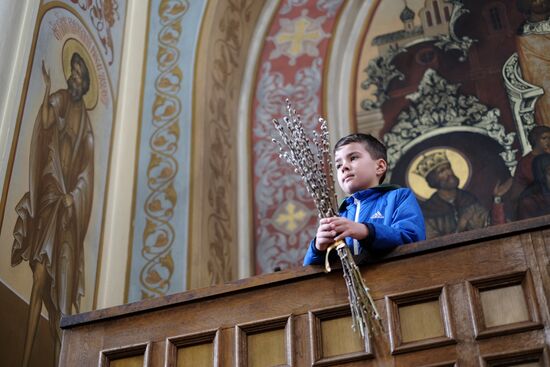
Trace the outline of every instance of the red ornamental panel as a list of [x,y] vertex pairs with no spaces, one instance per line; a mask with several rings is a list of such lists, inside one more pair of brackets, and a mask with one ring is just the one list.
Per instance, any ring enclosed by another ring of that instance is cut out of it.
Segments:
[[271,121],[282,116],[284,109],[284,98],[290,98],[309,132],[313,129],[322,110],[323,77],[328,57],[327,53],[336,24],[337,16],[344,2],[332,0],[305,1],[289,0],[281,3],[272,20],[260,58],[254,98],[252,137],[253,154],[254,236],[256,273],[260,274],[301,264],[310,240],[314,237],[318,223],[316,209],[299,177],[288,164],[278,157],[277,149],[271,140],[276,133]]

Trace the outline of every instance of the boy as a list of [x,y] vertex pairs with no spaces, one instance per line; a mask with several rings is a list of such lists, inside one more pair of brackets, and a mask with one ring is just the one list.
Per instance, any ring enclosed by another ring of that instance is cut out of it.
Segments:
[[359,255],[358,263],[368,253],[380,253],[387,252],[399,245],[419,241],[425,239],[425,227],[421,210],[411,190],[393,185],[380,185],[384,180],[387,168],[386,149],[384,145],[370,134],[351,134],[339,140],[336,144],[334,150],[338,182],[343,191],[348,195],[339,208],[340,217],[322,218],[317,231],[316,238],[312,240],[304,259],[304,265],[323,264],[327,248],[336,241],[344,238],[347,245],[355,256]]

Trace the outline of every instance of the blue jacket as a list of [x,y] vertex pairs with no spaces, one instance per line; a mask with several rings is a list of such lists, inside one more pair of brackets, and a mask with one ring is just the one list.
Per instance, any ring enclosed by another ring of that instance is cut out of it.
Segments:
[[[369,234],[366,239],[359,241],[355,240],[350,237],[345,238],[346,243],[353,254],[362,258],[368,252],[380,253],[387,252],[399,245],[425,240],[425,227],[422,212],[414,195],[410,189],[398,187],[394,185],[382,185],[360,191],[345,199],[339,209],[340,216],[365,224],[368,228]],[[304,265],[317,264],[323,264],[326,252],[317,250],[315,246],[315,240],[313,238],[304,259]],[[356,216],[356,207],[359,207],[359,212]]]

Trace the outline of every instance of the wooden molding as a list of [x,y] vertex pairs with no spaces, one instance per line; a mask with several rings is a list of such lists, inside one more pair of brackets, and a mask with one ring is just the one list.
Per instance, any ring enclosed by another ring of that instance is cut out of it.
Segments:
[[294,352],[293,331],[293,321],[292,314],[280,317],[272,318],[256,321],[250,323],[240,324],[235,326],[235,350],[236,366],[244,367],[248,367],[248,346],[247,337],[249,334],[253,334],[276,330],[284,329],[285,333],[285,347],[287,363],[287,366],[292,367],[294,366]]
[[[385,296],[391,351],[393,355],[401,353],[416,351],[424,349],[456,343],[454,336],[454,321],[451,314],[448,300],[447,289],[445,286],[438,286],[391,295]],[[436,337],[410,342],[403,342],[402,337],[401,326],[399,314],[399,307],[417,304],[430,301],[438,301],[440,306],[440,313],[443,326],[444,336]]]
[[538,348],[540,349],[532,349],[520,351],[509,352],[480,356],[480,365],[483,367],[501,367],[515,365],[521,363],[526,363],[539,362],[541,366],[549,366],[550,362],[547,349]]
[[331,366],[356,361],[370,359],[374,357],[372,348],[371,337],[367,336],[364,340],[364,351],[360,352],[328,357],[323,358],[322,335],[321,325],[322,321],[351,316],[350,304],[344,304],[335,306],[327,307],[309,311],[309,317],[310,343],[310,351],[312,358],[311,365],[317,367]]
[[437,363],[433,364],[420,366],[418,367],[458,367],[457,363],[453,361],[449,362]]
[[220,329],[214,329],[212,330],[205,331],[198,333],[194,333],[166,338],[165,363],[165,367],[172,367],[177,365],[177,353],[179,348],[193,346],[212,342],[214,355],[213,354],[214,367],[220,367],[220,361],[219,355],[220,347],[220,337],[219,339]]
[[[474,279],[467,281],[468,299],[472,316],[473,328],[476,339],[481,339],[495,336],[499,336],[541,328],[543,327],[541,320],[536,294],[531,274],[528,268],[524,271],[502,274],[493,276]],[[485,318],[481,302],[481,291],[510,287],[516,285],[521,285],[525,299],[529,316],[529,320],[491,327],[486,327]]]
[[119,347],[105,350],[101,350],[99,354],[99,367],[109,367],[111,361],[118,359],[123,359],[125,358],[143,355],[144,359],[143,367],[150,367],[150,355],[152,346],[152,342],[147,343],[143,343],[124,346]]

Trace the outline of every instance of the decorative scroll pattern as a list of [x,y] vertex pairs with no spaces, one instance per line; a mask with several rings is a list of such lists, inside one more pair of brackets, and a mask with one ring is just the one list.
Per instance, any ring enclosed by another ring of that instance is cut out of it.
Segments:
[[432,69],[427,69],[418,87],[418,91],[407,96],[411,102],[409,107],[402,111],[398,116],[397,121],[389,133],[385,134],[384,140],[388,150],[388,157],[390,169],[394,168],[399,159],[407,150],[415,139],[420,139],[427,136],[434,130],[444,128],[457,128],[465,131],[469,130],[485,134],[499,143],[504,149],[501,156],[512,173],[517,163],[515,156],[516,150],[512,149],[515,137],[515,132],[506,133],[504,126],[497,122],[501,112],[495,108],[491,109],[480,103],[476,97],[463,95],[459,93],[460,84],[452,84],[440,76]]
[[[271,141],[276,132],[271,121],[275,118],[280,118],[284,112],[281,108],[286,97],[290,98],[301,113],[301,118],[305,128],[311,130],[316,126],[321,110],[322,76],[329,38],[324,35],[330,35],[335,26],[335,19],[343,4],[342,0],[320,0],[307,2],[293,1],[283,3],[274,19],[261,58],[261,68],[255,96],[253,119],[254,231],[254,239],[256,250],[256,273],[272,272],[275,268],[285,268],[300,265],[310,240],[314,237],[317,225],[316,209],[300,179],[289,166],[279,159],[277,149]],[[312,42],[312,37],[304,37],[305,33],[297,34],[291,33],[293,42],[302,42],[301,51],[292,54],[281,52],[272,54],[274,50],[283,46],[277,41],[284,24],[286,30],[299,29],[298,25],[306,21],[309,25],[317,24],[315,44],[306,46],[302,43]],[[318,50],[314,53],[305,49],[313,46]]]
[[460,52],[459,61],[462,62],[466,61],[470,47],[476,40],[466,36],[458,37],[455,32],[455,26],[458,19],[469,12],[469,10],[465,8],[462,0],[450,0],[449,2],[453,4],[453,9],[449,25],[449,35],[438,35],[435,44],[435,46],[447,52],[453,50]]
[[527,137],[531,129],[536,125],[535,120],[535,104],[538,98],[544,94],[544,90],[523,80],[518,58],[518,54],[514,53],[506,62],[502,69],[503,78],[513,115],[518,131],[519,139],[522,149],[522,155],[527,154],[531,148],[529,143]]
[[181,34],[181,20],[188,8],[186,0],[162,0],[158,9],[161,25],[158,35],[159,45],[156,57],[158,72],[155,82],[155,94],[152,110],[151,123],[155,129],[149,141],[150,157],[147,169],[147,185],[149,192],[143,209],[146,216],[146,223],[143,233],[143,241],[140,254],[146,261],[140,272],[141,298],[147,298],[167,293],[174,270],[174,262],[171,251],[175,236],[174,228],[171,222],[178,197],[173,183],[178,170],[178,162],[176,158],[180,134],[179,117],[181,110],[181,103],[178,97],[183,75],[178,63],[180,52],[177,47]]
[[244,35],[244,31],[252,20],[251,15],[252,0],[243,0],[235,2],[228,1],[228,5],[218,26],[223,36],[214,42],[214,66],[211,72],[212,85],[211,96],[208,105],[209,118],[208,125],[209,146],[208,167],[211,173],[207,185],[207,208],[209,215],[207,221],[208,228],[206,245],[210,252],[208,259],[208,272],[211,284],[217,284],[231,279],[234,273],[230,252],[233,246],[232,215],[235,203],[233,193],[226,188],[235,186],[235,176],[232,170],[234,166],[231,161],[235,149],[233,135],[233,121],[226,106],[238,104],[238,93],[234,90],[235,80],[241,76],[237,73]]
[[375,100],[365,99],[361,101],[361,106],[363,109],[368,111],[380,108],[383,103],[389,99],[388,88],[391,81],[396,78],[400,80],[404,80],[404,74],[395,67],[392,63],[393,59],[399,54],[406,52],[406,49],[394,46],[392,46],[387,54],[383,56],[379,56],[369,61],[366,69],[364,70],[367,74],[367,79],[361,83],[361,88],[366,90],[372,85],[377,88],[374,92]]
[[103,47],[103,50],[108,59],[109,66],[113,64],[114,58],[113,39],[111,29],[120,18],[118,11],[119,7],[117,0],[71,0],[71,2],[78,5],[83,11],[89,11],[90,20],[96,30],[99,39]]

